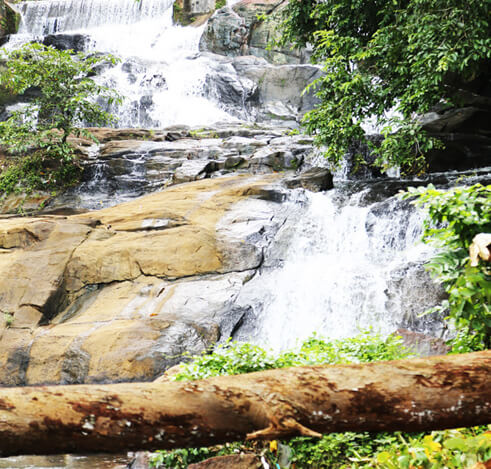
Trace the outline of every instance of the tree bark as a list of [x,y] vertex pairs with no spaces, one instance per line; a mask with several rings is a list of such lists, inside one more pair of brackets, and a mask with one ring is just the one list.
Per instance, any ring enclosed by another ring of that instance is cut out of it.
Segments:
[[491,423],[491,350],[469,354],[357,365],[315,366],[275,370],[236,376],[228,376],[192,382],[134,383],[104,385],[85,385],[7,388],[0,388],[0,455],[102,452],[203,446],[248,438],[274,439],[303,435],[317,436],[321,433],[351,431],[431,430]]

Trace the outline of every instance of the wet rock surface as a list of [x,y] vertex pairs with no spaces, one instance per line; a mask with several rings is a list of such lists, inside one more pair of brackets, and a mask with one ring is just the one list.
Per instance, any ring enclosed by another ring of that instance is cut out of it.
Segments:
[[292,64],[274,65],[261,58],[250,56],[227,57],[214,54],[206,53],[207,57],[213,58],[214,66],[207,72],[205,91],[207,95],[215,99],[228,112],[240,118],[260,122],[277,123],[280,127],[286,123],[296,126],[303,114],[314,107],[319,102],[312,92],[304,93],[306,86],[323,74],[318,66],[302,64]]
[[284,221],[284,215],[277,210],[280,205],[270,193],[282,193],[278,175],[249,176],[210,179],[181,185],[111,208],[72,216],[42,215],[30,218],[5,218],[0,222],[0,312],[11,315],[11,320],[3,322],[0,331],[0,382],[5,385],[52,383],[111,382],[153,379],[167,368],[181,361],[183,353],[200,353],[233,329],[242,316],[233,313],[233,304],[243,284],[251,278],[263,262],[263,251]]
[[[132,199],[141,195],[181,183],[236,174],[262,174],[286,172],[292,177],[298,176],[303,178],[303,183],[289,182],[290,186],[301,187],[308,185],[307,179],[313,180],[320,175],[300,175],[311,167],[311,157],[313,153],[312,140],[305,136],[292,134],[289,128],[273,126],[245,125],[234,126],[224,125],[205,128],[175,127],[157,131],[137,129],[94,129],[94,134],[100,142],[100,146],[90,146],[90,142],[77,140],[80,150],[84,155],[84,174],[82,184],[49,201],[43,199],[46,210],[54,210],[62,207],[96,209]],[[312,188],[317,184],[317,190],[325,190],[330,187],[328,181],[323,183],[319,180]],[[11,200],[5,207],[5,211],[15,209],[15,201]]]
[[90,41],[90,39],[87,35],[81,34],[50,34],[45,36],[42,42],[43,45],[53,47],[59,50],[72,50],[76,52],[83,52],[86,48]]

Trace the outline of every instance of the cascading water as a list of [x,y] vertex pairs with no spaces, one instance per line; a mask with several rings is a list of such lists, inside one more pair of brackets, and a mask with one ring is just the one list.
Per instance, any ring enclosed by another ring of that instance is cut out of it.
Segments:
[[146,19],[150,19],[161,16],[167,12],[172,6],[174,0],[145,0],[129,2],[125,1],[89,0],[41,0],[34,2],[23,2],[19,6],[22,18],[19,28],[19,34],[30,34],[36,36],[92,28],[99,26],[105,27],[112,24],[133,24]]
[[105,85],[117,89],[124,99],[122,105],[110,109],[117,117],[116,127],[129,127],[159,128],[176,124],[203,125],[218,122],[232,122],[237,120],[220,107],[218,103],[205,95],[204,88],[206,78],[213,64],[209,58],[199,56],[198,44],[204,27],[182,27],[173,24],[172,17],[173,0],[73,0],[66,2],[62,0],[43,0],[34,2],[29,1],[20,3],[18,9],[23,14],[19,32],[12,40],[10,47],[16,47],[21,43],[50,34],[59,33],[84,36],[83,47],[86,52],[99,52],[110,53],[121,59],[119,64],[104,71],[98,80]]
[[[255,341],[278,349],[286,347],[316,331],[332,337],[348,336],[369,325],[386,334],[401,326],[415,325],[434,332],[436,326],[429,320],[419,320],[414,317],[436,301],[440,292],[429,283],[420,265],[429,255],[429,249],[416,244],[422,219],[415,211],[393,198],[382,202],[364,203],[367,190],[349,195],[341,189],[324,194],[300,193],[291,203],[301,223],[291,223],[288,249],[282,257],[279,268],[265,269],[246,285],[242,298],[244,304],[253,304],[257,318]],[[43,0],[21,2],[18,6],[22,14],[20,33],[11,39],[10,47],[53,33],[83,36],[85,51],[112,53],[121,58],[120,65],[106,68],[98,78],[126,98],[124,104],[114,110],[120,127],[163,127],[176,124],[189,126],[212,123],[216,121],[235,122],[234,118],[204,91],[207,74],[212,70],[231,70],[216,65],[212,56],[199,53],[199,41],[204,27],[181,27],[173,24],[172,15],[173,0]],[[126,200],[158,188],[167,183],[157,160],[173,159],[180,146],[162,143],[145,149],[143,144],[136,151],[111,157],[112,169],[105,159],[91,158],[90,177],[74,192],[66,194],[71,203],[78,197],[80,207],[97,208]],[[411,297],[412,285],[416,291],[430,291],[427,299]],[[111,183],[107,178],[107,172],[118,173]],[[230,7],[238,0],[227,0]],[[319,166],[314,157],[309,163]],[[199,153],[204,152],[201,142]]]
[[[235,306],[252,310],[252,324],[247,334],[240,337],[277,350],[288,348],[315,332],[331,338],[347,337],[370,327],[386,335],[401,326],[441,335],[441,323],[432,317],[418,318],[419,314],[439,301],[442,292],[423,271],[422,264],[431,254],[431,249],[418,242],[421,231],[422,215],[394,197],[378,199],[370,187],[356,192],[341,188],[322,193],[311,193],[296,189],[285,204],[285,210],[290,212],[273,245],[266,249],[263,268],[244,286]],[[43,0],[19,3],[22,19],[20,33],[11,39],[10,48],[47,34],[66,33],[82,35],[85,51],[112,53],[121,58],[121,64],[104,71],[98,79],[115,88],[126,98],[124,104],[113,110],[117,114],[119,127],[149,127],[160,128],[172,125],[208,125],[218,121],[232,123],[238,121],[224,107],[205,92],[207,74],[218,69],[211,56],[199,55],[198,44],[204,28],[180,27],[172,24],[172,0]],[[145,142],[129,155],[112,155],[112,164],[117,160],[121,170],[110,185],[107,176],[109,162],[91,154],[90,177],[78,190],[84,192],[85,201],[78,206],[93,208],[126,200],[162,186],[165,179],[158,160],[175,160],[175,154],[186,152],[191,164],[195,154],[229,153],[238,160],[240,153],[232,154],[223,137],[220,149],[202,139],[194,148],[181,146],[180,142]],[[239,136],[236,145],[249,146]],[[280,135],[270,135],[267,139],[272,140]],[[228,0],[230,6],[238,0]],[[321,165],[310,159],[314,166]]]
[[[422,214],[415,210],[408,210],[407,205],[394,197],[385,201],[366,204],[361,201],[370,190],[366,190],[348,196],[341,190],[333,190],[326,193],[299,193],[291,203],[305,206],[301,214],[296,213],[283,229],[288,231],[286,252],[280,253],[280,267],[265,269],[248,284],[241,300],[246,304],[252,304],[256,318],[254,342],[279,350],[291,347],[315,333],[332,338],[349,337],[369,328],[387,335],[401,327],[416,326],[420,330],[432,333],[441,332],[441,323],[433,318],[418,318],[418,314],[433,305],[441,293],[424,272],[421,265],[433,250],[418,242],[421,234]],[[260,296],[256,295],[258,290],[264,293]]]

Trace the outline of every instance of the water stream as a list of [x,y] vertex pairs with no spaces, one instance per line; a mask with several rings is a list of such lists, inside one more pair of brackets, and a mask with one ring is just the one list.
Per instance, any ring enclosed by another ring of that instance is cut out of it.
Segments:
[[211,124],[215,122],[233,122],[237,120],[215,101],[204,93],[205,80],[213,65],[213,60],[199,54],[198,45],[204,27],[183,27],[173,24],[172,17],[173,0],[43,0],[22,2],[17,7],[22,14],[19,32],[10,42],[10,49],[33,39],[39,39],[56,33],[82,37],[77,44],[86,52],[96,52],[111,53],[121,60],[117,66],[108,68],[98,79],[102,84],[116,89],[124,98],[123,105],[109,109],[118,117],[116,127],[129,127],[160,128],[176,124],[199,125]]
[[419,318],[419,314],[434,304],[440,292],[424,272],[422,264],[433,250],[420,242],[422,213],[411,209],[396,197],[374,203],[364,200],[370,193],[370,188],[350,195],[341,189],[322,193],[298,193],[292,203],[304,203],[304,210],[284,226],[287,236],[287,247],[280,255],[279,267],[264,270],[248,284],[243,294],[244,302],[254,306],[257,323],[254,336],[256,342],[280,350],[294,346],[314,333],[331,338],[349,337],[370,328],[383,334],[389,334],[402,327],[437,334],[442,332],[440,321],[432,317]]

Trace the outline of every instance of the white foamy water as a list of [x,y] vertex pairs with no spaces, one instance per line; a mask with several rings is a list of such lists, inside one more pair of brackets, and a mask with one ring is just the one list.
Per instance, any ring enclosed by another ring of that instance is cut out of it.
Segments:
[[406,320],[405,300],[391,285],[391,273],[412,263],[419,263],[428,257],[431,249],[418,242],[421,232],[422,214],[415,211],[408,214],[395,197],[388,202],[362,206],[358,203],[361,193],[339,204],[337,190],[324,194],[305,194],[307,207],[304,213],[294,221],[295,227],[282,267],[264,272],[253,279],[249,287],[261,292],[262,302],[255,312],[258,316],[257,331],[254,341],[264,346],[279,350],[294,346],[297,342],[317,333],[330,338],[339,338],[352,336],[370,327],[383,334],[391,333]]
[[206,96],[203,90],[206,78],[212,64],[209,58],[199,56],[199,42],[204,26],[198,28],[175,26],[172,20],[172,0],[43,0],[34,2],[30,1],[19,4],[19,9],[23,15],[19,34],[9,47],[15,47],[34,38],[55,33],[82,34],[88,36],[86,50],[113,54],[122,60],[118,65],[107,70],[97,79],[105,85],[117,90],[125,100],[121,106],[110,108],[118,117],[117,127],[136,127],[159,128],[177,124],[196,125],[207,125],[219,122],[233,122],[237,120],[220,108],[219,104]]
[[22,16],[19,28],[19,33],[37,36],[84,29],[98,26],[105,27],[112,24],[133,24],[146,19],[156,18],[166,13],[173,6],[173,0],[72,0],[41,0],[36,2],[29,1],[18,3],[17,8]]
[[126,98],[123,104],[117,111],[119,127],[150,127],[159,128],[177,124],[202,125],[218,122],[232,122],[237,120],[219,108],[217,103],[204,96],[203,89],[206,77],[211,65],[209,58],[199,57],[198,47],[203,28],[180,27],[172,24],[172,9],[168,9],[160,18],[141,22],[133,25],[121,25],[85,30],[94,42],[92,48],[114,54],[123,60],[118,66],[105,72],[101,78],[103,82],[117,89]]

